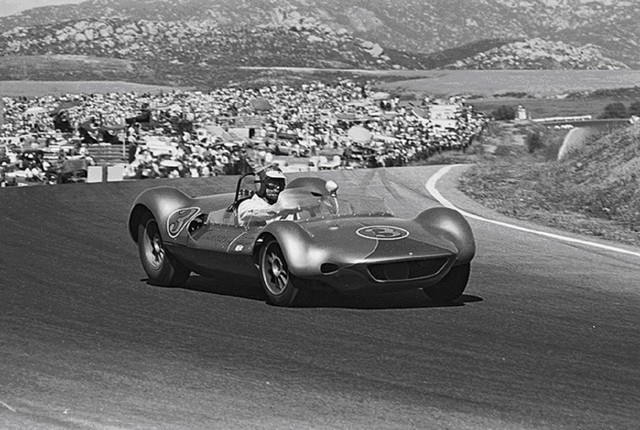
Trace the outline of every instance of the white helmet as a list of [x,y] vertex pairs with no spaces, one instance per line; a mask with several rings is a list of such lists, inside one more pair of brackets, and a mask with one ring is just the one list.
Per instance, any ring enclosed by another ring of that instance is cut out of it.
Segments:
[[256,182],[261,183],[256,193],[259,197],[266,198],[272,205],[276,201],[280,192],[285,188],[286,182],[286,178],[281,170],[274,168],[262,168],[256,172],[258,179]]

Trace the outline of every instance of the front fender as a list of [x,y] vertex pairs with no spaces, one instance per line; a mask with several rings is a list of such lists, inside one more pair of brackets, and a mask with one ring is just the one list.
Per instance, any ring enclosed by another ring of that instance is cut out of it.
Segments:
[[267,225],[263,230],[258,239],[254,251],[257,263],[260,248],[269,238],[273,238],[278,242],[286,260],[291,273],[299,277],[307,277],[320,274],[320,265],[327,260],[327,256],[314,245],[314,238],[305,230],[295,222],[291,221],[278,221]]
[[469,263],[474,257],[476,249],[474,236],[470,226],[466,219],[457,211],[449,208],[441,207],[427,209],[414,218],[414,221],[418,223],[433,234],[454,244],[458,250],[458,254],[456,260],[456,265]]
[[[150,214],[157,220],[163,240],[166,240],[169,236],[166,223],[169,216],[178,209],[183,208],[187,209],[193,205],[193,199],[181,191],[175,188],[163,186],[151,188],[144,191],[137,197],[132,206],[128,222],[129,230],[132,239],[137,243],[137,228],[143,216]],[[199,211],[194,211],[193,216],[197,215]]]

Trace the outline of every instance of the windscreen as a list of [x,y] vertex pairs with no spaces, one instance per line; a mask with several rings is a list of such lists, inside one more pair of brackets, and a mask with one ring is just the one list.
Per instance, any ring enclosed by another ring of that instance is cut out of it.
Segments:
[[295,219],[301,220],[322,217],[374,216],[395,216],[382,198],[358,195],[320,196],[301,190],[285,190],[280,195],[278,201],[274,206],[279,212],[296,213]]

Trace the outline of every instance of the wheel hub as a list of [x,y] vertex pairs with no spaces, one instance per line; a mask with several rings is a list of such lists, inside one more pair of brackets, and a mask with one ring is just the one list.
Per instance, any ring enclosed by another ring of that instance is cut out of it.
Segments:
[[162,250],[162,246],[160,240],[158,236],[156,236],[153,238],[152,245],[154,254],[158,255],[161,254]]
[[267,287],[273,294],[281,294],[288,282],[288,274],[284,262],[278,254],[277,252],[270,252],[266,258],[267,265],[265,275],[265,279]]
[[276,278],[279,277],[282,272],[282,267],[281,263],[279,259],[274,259],[273,263],[272,264],[272,273]]
[[149,232],[147,245],[146,244],[148,258],[147,259],[149,263],[154,269],[158,269],[162,264],[164,260],[164,250],[162,240],[160,236],[157,231],[157,227],[153,224],[149,226],[151,231]]

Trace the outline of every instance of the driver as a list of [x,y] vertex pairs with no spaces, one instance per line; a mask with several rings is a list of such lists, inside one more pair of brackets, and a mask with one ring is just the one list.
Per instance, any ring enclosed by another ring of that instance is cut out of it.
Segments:
[[256,193],[252,197],[241,202],[238,208],[238,220],[240,225],[245,225],[250,221],[270,221],[277,217],[277,213],[272,209],[272,205],[276,202],[281,191],[285,188],[286,178],[282,172],[273,168],[263,168],[255,172],[258,178],[256,182],[260,184]]

